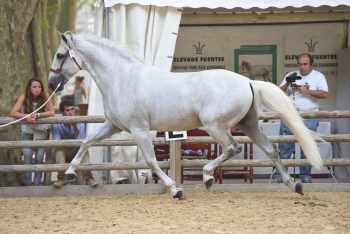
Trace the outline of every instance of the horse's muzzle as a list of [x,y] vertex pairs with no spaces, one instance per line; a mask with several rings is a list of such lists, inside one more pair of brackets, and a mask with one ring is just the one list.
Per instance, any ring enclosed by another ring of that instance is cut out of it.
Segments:
[[[55,91],[55,89],[56,89],[59,83],[58,82],[55,86],[53,83],[49,83],[48,85],[49,89],[52,89],[50,90]],[[64,85],[60,85],[60,86],[56,91],[57,92],[62,91],[64,89]]]
[[[62,91],[64,89],[64,85],[66,84],[68,80],[64,77],[62,76],[58,76],[60,77],[53,77],[49,79],[48,85],[49,89],[52,89],[50,90],[54,91],[56,90],[56,92]],[[56,89],[58,85],[60,85],[57,90]]]

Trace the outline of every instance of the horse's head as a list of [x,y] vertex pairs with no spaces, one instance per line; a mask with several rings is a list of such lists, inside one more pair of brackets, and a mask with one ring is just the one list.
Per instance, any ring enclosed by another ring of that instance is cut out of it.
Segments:
[[60,83],[60,86],[57,91],[63,90],[64,86],[71,77],[80,70],[81,70],[81,66],[78,64],[82,64],[80,59],[75,56],[76,51],[74,47],[73,40],[73,34],[70,32],[66,32],[63,34],[60,33],[61,39],[61,43],[55,55],[52,65],[55,68],[50,68],[50,74],[49,72],[48,82],[49,88],[54,91]]
[[241,67],[242,65],[242,69],[243,71],[246,65],[246,62],[244,61],[242,61]]

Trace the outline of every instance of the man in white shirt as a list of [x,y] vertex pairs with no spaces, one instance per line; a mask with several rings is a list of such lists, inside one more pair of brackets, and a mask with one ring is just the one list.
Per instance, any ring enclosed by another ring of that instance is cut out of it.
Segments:
[[[319,111],[318,99],[324,99],[328,97],[328,87],[326,79],[322,73],[315,70],[313,70],[313,57],[309,54],[301,54],[298,58],[298,71],[288,73],[284,78],[280,86],[281,89],[290,97],[295,100],[295,106],[300,111]],[[294,147],[294,143],[282,143],[280,149],[280,159],[290,159]],[[300,177],[303,183],[312,183],[311,178],[311,167],[300,167]],[[308,128],[316,132],[319,123],[319,119],[305,119],[305,123]],[[280,135],[294,135],[287,127],[283,121],[281,121],[280,130]],[[277,169],[273,176],[273,178],[275,183],[280,183],[282,182]],[[302,159],[307,159],[302,149],[301,148],[300,157]],[[297,77],[297,79],[293,79],[293,77]]]

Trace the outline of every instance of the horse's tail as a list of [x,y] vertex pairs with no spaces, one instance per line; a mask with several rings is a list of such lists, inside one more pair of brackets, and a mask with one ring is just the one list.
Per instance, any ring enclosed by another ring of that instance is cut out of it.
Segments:
[[292,100],[278,87],[270,82],[258,81],[250,81],[254,94],[254,103],[255,109],[260,113],[261,107],[265,107],[269,110],[274,111],[279,113],[282,119],[293,133],[301,146],[307,158],[313,167],[317,168],[321,168],[323,164],[321,155],[317,144],[315,140],[324,141],[317,134],[310,130],[306,127],[303,120],[299,115],[294,105]]

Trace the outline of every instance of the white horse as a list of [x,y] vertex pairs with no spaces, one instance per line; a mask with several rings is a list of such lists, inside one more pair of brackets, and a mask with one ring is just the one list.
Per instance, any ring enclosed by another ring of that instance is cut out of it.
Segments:
[[225,70],[212,70],[190,73],[173,73],[159,70],[142,62],[131,52],[126,47],[112,41],[94,36],[75,35],[68,32],[61,34],[61,42],[53,61],[53,66],[59,69],[51,69],[48,81],[50,88],[54,90],[60,83],[64,85],[80,69],[88,70],[102,94],[106,120],[100,129],[87,136],[65,174],[65,182],[75,178],[75,170],[88,148],[96,142],[122,131],[126,131],[131,133],[144,156],[147,164],[163,181],[166,186],[170,187],[170,191],[173,197],[181,199],[183,195],[182,190],[175,187],[175,182],[166,175],[159,167],[155,157],[154,149],[149,134],[149,130],[160,131],[182,131],[200,127],[207,131],[210,136],[222,146],[224,153],[206,165],[203,169],[203,180],[208,190],[214,182],[213,173],[215,168],[241,151],[241,147],[231,135],[230,130],[231,126],[236,126],[256,143],[274,163],[281,176],[283,182],[292,190],[303,195],[302,184],[294,181],[285,170],[282,164],[275,144],[269,141],[259,128],[257,114],[260,106],[279,112],[282,118],[294,133],[312,165],[318,168],[322,167],[322,160],[316,143],[311,132],[305,127],[292,102],[278,87],[271,83],[260,81],[254,81],[235,73]]
[[250,79],[254,80],[254,77],[257,76],[263,76],[264,80],[269,82],[271,81],[269,76],[270,72],[268,68],[263,66],[254,66],[249,63],[245,61],[242,61],[242,66],[241,64],[243,71],[245,68],[248,72],[248,75]]

